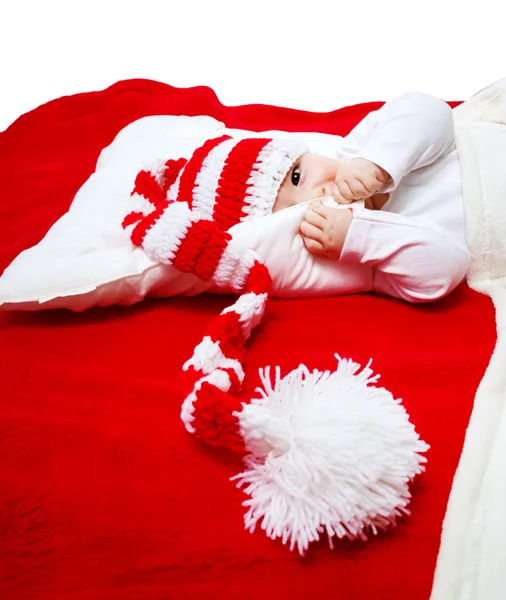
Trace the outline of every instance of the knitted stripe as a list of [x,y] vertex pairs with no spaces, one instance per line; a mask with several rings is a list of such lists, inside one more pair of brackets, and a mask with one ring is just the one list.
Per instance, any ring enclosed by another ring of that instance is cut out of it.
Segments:
[[178,251],[189,230],[196,220],[187,203],[183,202],[168,201],[167,207],[163,211],[156,219],[158,213],[146,217],[146,220],[157,219],[147,230],[142,245],[148,256],[166,265],[172,265]]
[[213,219],[220,228],[227,230],[240,221],[245,214],[244,209],[246,202],[245,198],[253,168],[260,152],[271,140],[259,138],[241,140],[232,150],[227,158],[218,183],[213,214]]
[[155,211],[155,206],[146,198],[138,193],[134,193],[130,198],[129,202],[130,208],[130,213],[139,213],[143,216],[150,214],[154,209]]
[[173,264],[176,268],[183,272],[193,272],[195,275],[204,280],[210,280],[231,237],[229,233],[219,230],[212,221],[202,219],[192,224],[188,231],[179,248],[174,259]]
[[258,295],[266,293],[270,293],[272,282],[270,274],[266,265],[258,261],[256,261],[252,267],[251,267],[247,284],[247,288],[248,292]]
[[[147,230],[154,222],[165,208],[167,204],[165,200],[165,193],[154,174],[150,171],[142,170],[136,176],[134,187],[131,193],[131,197],[136,198],[143,204],[142,210],[146,210],[150,203],[151,207],[158,208],[157,215],[152,214],[151,219],[148,220],[144,219],[145,213],[138,210],[132,210],[124,219],[121,226],[125,229],[129,226],[138,223],[131,234],[134,245],[141,246]],[[149,202],[148,205],[142,198]]]
[[217,286],[224,288],[224,290],[232,290],[235,292],[240,292],[245,289],[250,270],[258,257],[254,251],[246,251],[236,242],[232,241],[225,250],[214,274],[213,279]]
[[182,201],[187,202],[190,207],[192,207],[193,199],[193,192],[195,185],[195,181],[205,159],[212,149],[224,141],[231,139],[230,136],[225,135],[218,138],[211,139],[207,141],[199,148],[194,152],[191,158],[186,165],[181,177],[177,199],[177,201]]
[[[208,280],[212,278],[227,245],[232,236],[227,232],[217,231],[213,228],[210,232],[206,245],[202,247],[202,251],[200,255],[194,270],[194,274],[202,280]],[[209,229],[209,221],[204,220],[200,221],[202,228]]]
[[245,341],[240,320],[240,315],[232,309],[235,304],[229,309],[224,311],[210,323],[207,329],[206,334],[212,341],[220,344],[221,352],[228,358],[242,361],[244,354],[244,347]]
[[203,380],[197,394],[199,401],[195,403],[194,422],[199,425],[195,430],[195,434],[203,441],[209,445],[225,447],[239,454],[244,454],[246,449],[240,431],[238,418],[234,415],[241,410],[241,403],[238,398],[223,391],[211,382]]
[[234,394],[240,391],[242,384],[242,380],[237,375],[236,371],[232,368],[223,368],[220,370],[227,373],[230,379],[231,385],[230,389],[230,393]]
[[134,228],[131,234],[131,239],[134,245],[141,246],[149,229],[153,227],[170,203],[166,200],[158,204],[156,210],[143,218]]
[[125,229],[129,226],[136,223],[140,220],[145,217],[144,213],[137,211],[132,211],[125,217],[122,223],[123,230],[124,229]]
[[227,158],[234,146],[238,144],[238,140],[231,139],[223,142],[216,146],[207,156],[203,162],[202,167],[195,181],[196,184],[193,190],[193,198],[192,209],[204,218],[213,219],[213,214],[216,201],[216,192],[224,165]]
[[191,390],[197,380],[217,369],[234,372],[234,378],[241,382],[244,380],[244,373],[241,361],[243,356],[236,358],[229,358],[224,355],[218,342],[213,341],[207,334],[195,348],[192,358],[183,365],[183,370],[187,376],[187,380],[192,382]]
[[164,178],[163,189],[164,196],[165,198],[169,189],[176,181],[182,168],[186,165],[188,161],[183,158],[179,158],[181,159],[175,160],[170,159],[165,162]]
[[133,189],[131,194],[132,196],[136,193],[148,199],[155,207],[162,203],[165,199],[165,194],[152,172],[144,170],[139,172],[136,177],[134,189]]

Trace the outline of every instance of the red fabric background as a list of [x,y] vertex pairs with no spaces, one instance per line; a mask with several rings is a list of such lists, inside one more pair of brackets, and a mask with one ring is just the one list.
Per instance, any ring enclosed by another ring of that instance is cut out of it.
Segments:
[[[5,600],[118,600],[294,598],[329,599],[428,600],[445,508],[477,386],[487,365],[496,336],[491,301],[463,286],[441,302],[418,307],[368,294],[311,300],[273,301],[263,324],[251,339],[246,368],[245,397],[258,385],[257,368],[278,363],[285,372],[303,362],[311,368],[332,368],[334,351],[364,364],[372,356],[382,384],[403,401],[422,437],[432,445],[427,472],[415,482],[411,517],[368,543],[339,542],[333,552],[320,542],[303,559],[259,532],[252,535],[242,529],[242,493],[227,480],[242,467],[236,458],[201,446],[185,432],[180,422],[180,365],[190,356],[209,319],[230,302],[226,297],[207,297],[148,300],[129,308],[94,309],[79,315],[64,311],[0,314],[0,599]],[[102,91],[57,99],[23,116],[0,135],[0,273],[20,251],[37,243],[54,221],[66,211],[77,189],[91,174],[100,151],[129,121],[152,114],[210,114],[232,127],[319,131],[344,135],[379,102],[319,114],[265,106],[224,107],[209,88],[180,89],[148,80],[129,80]]]

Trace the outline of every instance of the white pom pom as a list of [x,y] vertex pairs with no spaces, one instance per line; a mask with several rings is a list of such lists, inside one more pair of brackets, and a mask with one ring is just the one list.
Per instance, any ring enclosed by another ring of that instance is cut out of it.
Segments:
[[410,512],[406,508],[410,499],[409,482],[424,469],[425,457],[419,455],[430,447],[419,438],[400,400],[395,400],[388,390],[374,386],[380,375],[373,375],[369,364],[360,372],[360,365],[336,355],[338,366],[335,372],[311,372],[303,365],[281,379],[278,367],[273,387],[269,367],[259,372],[265,389],[258,389],[262,397],[244,405],[242,411],[234,414],[239,418],[241,431],[249,454],[244,458],[248,469],[235,477],[251,498],[244,503],[249,509],[245,516],[245,527],[253,532],[259,522],[270,538],[280,538],[302,554],[307,550],[309,543],[318,539],[321,533],[326,533],[332,546],[332,538],[366,539],[367,533],[376,533],[395,523],[397,517]]

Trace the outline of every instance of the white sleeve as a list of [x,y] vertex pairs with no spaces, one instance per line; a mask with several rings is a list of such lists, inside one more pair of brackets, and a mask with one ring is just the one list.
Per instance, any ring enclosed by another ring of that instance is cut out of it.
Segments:
[[405,175],[414,170],[430,164],[453,149],[454,145],[454,126],[452,109],[445,101],[428,94],[414,91],[406,93],[385,103],[379,110],[370,113],[343,139],[343,147],[351,150],[355,158],[364,158],[376,164],[389,173],[391,179],[380,191],[386,193],[393,191]]
[[373,268],[374,280],[374,291],[412,302],[425,302],[439,299],[453,290],[464,278],[469,266],[470,258],[469,251],[465,243],[449,231],[422,219],[406,217],[398,214],[354,207],[352,220],[339,261],[344,263],[367,264]]

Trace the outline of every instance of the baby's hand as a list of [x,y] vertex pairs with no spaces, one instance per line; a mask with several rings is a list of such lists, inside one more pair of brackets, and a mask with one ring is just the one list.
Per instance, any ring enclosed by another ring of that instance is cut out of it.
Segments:
[[313,202],[305,213],[300,228],[301,235],[308,251],[318,255],[324,255],[334,259],[338,260],[341,254],[349,227],[352,220],[352,213],[351,209],[344,209],[328,207],[322,204],[321,200],[317,200]]
[[337,193],[336,201],[341,204],[347,204],[356,200],[369,198],[373,195],[386,183],[389,178],[389,174],[383,169],[374,163],[365,159],[359,158],[355,158],[344,164],[338,171],[335,181]]

